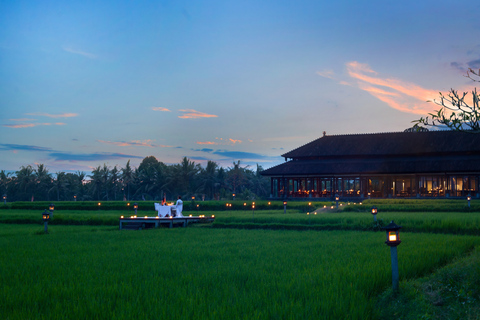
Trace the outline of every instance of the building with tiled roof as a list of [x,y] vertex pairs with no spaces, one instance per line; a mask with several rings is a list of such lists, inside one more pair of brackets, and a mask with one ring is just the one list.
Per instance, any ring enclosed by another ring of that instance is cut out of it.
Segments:
[[454,131],[427,131],[425,132],[404,132],[340,135],[323,135],[322,137],[282,155],[287,162],[266,170],[261,174],[271,178],[271,197],[283,199],[288,198],[332,198],[336,194],[342,197],[357,198],[377,197],[384,198],[407,197],[463,197],[469,194],[473,197],[479,197],[480,159],[480,134]]

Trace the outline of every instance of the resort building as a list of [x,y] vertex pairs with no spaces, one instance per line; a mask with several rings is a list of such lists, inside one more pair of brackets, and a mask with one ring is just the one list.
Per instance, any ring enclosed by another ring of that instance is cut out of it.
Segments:
[[326,135],[289,152],[282,155],[286,162],[266,170],[261,174],[271,178],[271,198],[276,199],[303,198],[332,198],[336,195],[345,198],[414,198],[447,197],[479,197],[480,169],[480,134],[454,131],[428,131],[424,132],[404,132],[340,135]]

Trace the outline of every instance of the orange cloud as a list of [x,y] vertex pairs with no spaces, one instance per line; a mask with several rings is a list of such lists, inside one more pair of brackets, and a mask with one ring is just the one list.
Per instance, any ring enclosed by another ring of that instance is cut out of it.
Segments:
[[140,146],[147,147],[170,147],[172,146],[162,145],[158,145],[152,144],[153,140],[147,139],[149,140],[144,140],[142,141],[138,140],[128,141],[130,142],[122,141],[111,141],[97,140],[98,142],[106,144],[109,144],[122,147]]
[[44,116],[54,118],[62,118],[75,117],[79,115],[76,113],[69,113],[57,114],[39,113],[26,113],[26,115],[40,116]]
[[378,73],[371,69],[369,65],[360,63],[355,60],[346,64],[348,74],[353,78],[357,80],[359,88],[369,93],[378,99],[386,103],[391,107],[400,111],[418,114],[425,114],[439,108],[435,104],[426,102],[432,100],[439,96],[438,91],[423,88],[415,84],[408,82],[390,78],[384,78],[378,77]]
[[166,108],[160,107],[152,107],[152,110],[157,111],[170,112],[170,110]]
[[42,126],[59,125],[67,125],[64,123],[29,123],[25,124],[21,124],[7,125],[3,125],[4,127],[15,128],[26,128],[38,126]]
[[217,117],[219,116],[215,115],[208,114],[191,109],[180,109],[182,110],[178,110],[184,114],[182,116],[178,116],[178,118],[187,119],[207,118]]
[[231,139],[228,140],[234,144],[238,143],[242,143],[242,141],[241,140],[237,140],[229,138]]
[[197,141],[196,144],[203,145],[216,145],[217,143],[209,141],[203,142]]

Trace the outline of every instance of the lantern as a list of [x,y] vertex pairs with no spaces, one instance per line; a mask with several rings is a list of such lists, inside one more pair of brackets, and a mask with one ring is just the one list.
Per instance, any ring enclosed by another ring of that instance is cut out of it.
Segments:
[[284,214],[286,214],[287,201],[283,201],[284,209]]
[[374,221],[377,221],[376,215],[377,215],[378,210],[376,206],[372,206],[371,209],[371,213],[374,217]]
[[403,227],[396,225],[392,220],[391,223],[385,227],[382,228],[386,231],[386,244],[391,247],[395,247],[399,245],[401,242],[399,235],[399,230]]
[[52,202],[49,206],[49,210],[52,214],[54,210],[54,206],[55,207],[53,203]]
[[397,246],[401,243],[399,235],[399,229],[403,227],[396,225],[392,220],[391,223],[382,229],[386,230],[386,235],[387,239],[385,243],[390,247],[391,255],[392,277],[392,283],[393,291],[398,291],[399,287],[399,272],[398,265]]
[[134,208],[135,214],[137,214],[138,204],[136,203],[134,203],[133,208]]
[[42,214],[42,219],[44,222],[44,229],[45,233],[48,233],[48,222],[50,219],[50,214],[45,208],[45,210]]

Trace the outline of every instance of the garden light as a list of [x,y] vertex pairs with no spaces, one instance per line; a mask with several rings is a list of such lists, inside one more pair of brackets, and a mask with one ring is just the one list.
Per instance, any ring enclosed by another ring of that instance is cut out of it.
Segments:
[[74,201],[78,200],[77,199],[77,195],[74,195]]
[[133,207],[135,212],[135,216],[137,214],[138,204],[136,203],[135,202]]
[[53,203],[52,202],[49,206],[49,210],[51,214],[52,212],[53,214],[54,208],[55,207]]
[[467,195],[468,207],[470,208],[471,195],[469,194]]
[[287,201],[283,201],[284,209],[284,214],[286,214]]
[[42,219],[44,222],[44,227],[45,233],[48,233],[48,222],[50,219],[50,214],[45,208],[45,210],[42,214]]
[[235,193],[233,193],[232,196],[233,200],[235,200]]
[[4,203],[6,206],[7,195],[5,194],[4,193],[3,198]]
[[371,214],[374,216],[374,220],[376,223],[377,219],[376,217],[378,210],[376,206],[372,206],[371,210]]
[[383,228],[386,232],[386,239],[387,239],[385,243],[390,246],[391,252],[392,274],[392,285],[394,291],[398,291],[399,287],[399,273],[398,266],[397,247],[401,242],[399,235],[399,230],[403,227],[396,225],[392,220],[390,224]]
[[338,210],[339,202],[339,195],[337,194],[335,194],[336,207]]

